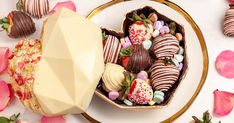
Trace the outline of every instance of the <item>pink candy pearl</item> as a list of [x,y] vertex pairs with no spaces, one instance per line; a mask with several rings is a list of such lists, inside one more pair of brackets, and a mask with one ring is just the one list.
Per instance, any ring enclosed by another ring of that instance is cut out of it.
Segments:
[[114,100],[115,100],[119,97],[119,93],[116,91],[111,91],[113,92],[109,92],[108,97],[109,95],[109,99]]

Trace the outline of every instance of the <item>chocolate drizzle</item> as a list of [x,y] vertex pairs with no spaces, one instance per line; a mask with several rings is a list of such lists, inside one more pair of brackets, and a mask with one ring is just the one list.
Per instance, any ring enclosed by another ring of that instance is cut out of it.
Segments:
[[176,37],[170,34],[165,34],[167,35],[158,36],[158,37],[154,39],[153,44],[153,51],[156,57],[159,59],[171,58],[178,52],[179,48],[179,42],[176,38]]
[[132,55],[129,58],[129,62],[126,69],[131,72],[136,73],[141,72],[139,71],[144,70],[150,67],[152,63],[151,57],[150,56],[147,50],[141,45],[136,44],[131,46],[132,51]]
[[16,38],[23,36],[26,36],[31,34],[35,32],[36,31],[35,24],[31,18],[31,17],[24,13],[19,11],[12,11],[12,18],[13,24],[10,30],[10,32],[8,32],[9,37]]
[[175,65],[171,63],[166,64],[161,60],[159,60],[155,62],[151,67],[151,76],[150,76],[152,84],[154,90],[157,90],[167,92],[173,85],[178,79],[180,73],[178,69]]
[[225,35],[230,37],[234,37],[234,5],[230,5],[230,9],[228,10],[227,10],[224,21],[224,29],[223,30]]
[[43,16],[49,13],[49,1],[47,0],[20,0],[19,3],[20,1],[23,7],[23,10],[32,16],[37,18],[41,18]]

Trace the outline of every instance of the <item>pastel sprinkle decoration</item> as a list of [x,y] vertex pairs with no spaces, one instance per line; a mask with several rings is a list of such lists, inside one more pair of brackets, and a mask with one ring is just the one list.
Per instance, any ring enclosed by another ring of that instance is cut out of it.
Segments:
[[160,30],[161,35],[162,34],[166,34],[170,32],[170,30],[168,26],[163,26]]
[[234,77],[234,52],[230,50],[226,50],[222,52],[221,52],[216,59],[216,60],[215,64],[217,72],[222,76],[229,79],[233,79]]
[[151,48],[152,44],[153,43],[149,40],[147,40],[142,43],[144,48],[147,50],[149,50]]
[[179,66],[179,71],[181,71],[182,70],[184,65],[182,64],[184,63],[180,63]]
[[133,106],[133,103],[127,99],[126,98],[123,102],[127,105],[129,106]]
[[160,91],[155,91],[154,94],[153,100],[158,104],[162,103],[164,100],[164,93]]
[[184,58],[185,57],[179,54],[175,54],[177,55],[174,55],[174,57],[178,62],[182,62]]
[[160,22],[162,21],[156,21],[154,24],[154,29],[156,30],[160,30],[163,26],[164,25]]
[[171,60],[173,61],[172,62],[178,67],[179,67],[179,63],[175,58]]
[[184,53],[184,48],[180,46],[179,47],[179,52],[177,52],[181,55],[185,54]]
[[148,75],[146,71],[142,71],[137,74],[137,79],[146,80],[148,79]]
[[109,95],[109,99],[114,100],[115,100],[119,97],[119,93],[116,91],[111,91],[113,92],[109,92],[108,97]]
[[152,35],[155,39],[158,35],[159,37],[160,31],[159,30],[155,30],[152,34]]

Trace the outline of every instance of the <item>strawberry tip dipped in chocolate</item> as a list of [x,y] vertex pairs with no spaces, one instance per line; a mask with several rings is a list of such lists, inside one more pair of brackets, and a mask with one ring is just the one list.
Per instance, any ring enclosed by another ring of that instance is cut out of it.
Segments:
[[29,15],[37,18],[40,18],[48,14],[49,12],[49,0],[20,0],[18,1],[16,6],[18,10],[28,13]]
[[29,35],[35,32],[36,30],[35,24],[30,16],[29,16],[23,12],[19,11],[13,11],[9,13],[7,17],[0,19],[0,24],[2,28],[2,29],[6,31],[9,37],[13,38],[17,38]]

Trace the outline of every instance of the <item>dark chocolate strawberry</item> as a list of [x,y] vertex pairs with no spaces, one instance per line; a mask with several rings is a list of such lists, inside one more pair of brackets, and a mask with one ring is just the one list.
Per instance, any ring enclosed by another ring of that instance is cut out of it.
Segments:
[[141,72],[139,71],[144,70],[148,68],[149,68],[152,62],[151,58],[148,52],[142,45],[135,44],[126,49],[121,49],[120,56],[121,56],[122,64],[127,70],[131,72],[136,73]]
[[20,37],[29,35],[35,32],[36,31],[35,24],[31,18],[31,17],[24,13],[20,11],[12,11],[12,12],[8,14],[8,16],[2,19],[0,19],[0,24],[2,27],[2,29],[6,30],[7,33],[9,37],[14,38],[18,38]]

